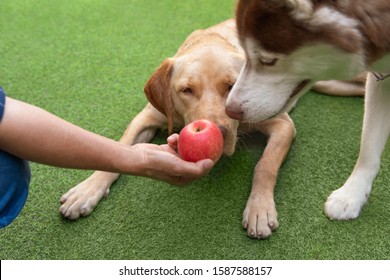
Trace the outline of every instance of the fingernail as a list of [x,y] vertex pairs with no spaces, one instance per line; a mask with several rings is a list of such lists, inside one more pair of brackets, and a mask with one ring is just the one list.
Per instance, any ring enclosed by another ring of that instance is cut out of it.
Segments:
[[204,167],[207,169],[211,169],[212,168],[214,164],[212,160],[207,160],[206,162],[205,160]]

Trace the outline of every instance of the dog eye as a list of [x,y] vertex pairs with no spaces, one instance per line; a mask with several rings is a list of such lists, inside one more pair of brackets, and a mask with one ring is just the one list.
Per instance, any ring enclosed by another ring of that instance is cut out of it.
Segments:
[[232,89],[234,85],[235,84],[229,84],[228,87],[228,91],[229,93]]
[[188,87],[189,88],[185,88],[181,90],[183,93],[188,94],[192,94],[193,93],[192,89]]
[[260,64],[264,65],[265,66],[274,66],[276,63],[278,59],[276,58],[269,58],[261,57],[259,60]]

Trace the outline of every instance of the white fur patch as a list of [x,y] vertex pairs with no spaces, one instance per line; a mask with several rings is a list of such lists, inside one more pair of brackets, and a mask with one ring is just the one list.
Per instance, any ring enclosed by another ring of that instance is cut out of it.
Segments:
[[390,117],[389,106],[390,108],[390,97],[389,93],[390,87],[390,80],[377,81],[373,75],[369,73],[367,81],[366,90],[365,109],[360,152],[358,160],[352,173],[344,185],[330,195],[325,205],[325,212],[330,219],[344,220],[356,218],[359,214],[361,209],[366,202],[371,190],[373,182],[379,171],[381,156],[390,133],[390,124],[388,121]]
[[370,68],[373,72],[380,72],[384,74],[390,74],[390,54],[387,54],[379,60],[374,63]]
[[322,7],[315,11],[310,21],[310,25],[309,26],[317,27],[325,25],[331,25],[338,28],[355,29],[356,29],[358,25],[357,21],[343,14],[332,8],[328,7]]
[[292,10],[291,16],[296,19],[299,20],[305,20],[310,19],[313,13],[313,5],[311,1],[307,0],[287,0],[285,1],[286,7],[293,9]]
[[[288,111],[295,103],[299,97],[310,85],[310,83],[297,94],[291,97],[298,85],[305,80],[309,80],[313,83],[318,80],[335,79],[347,79],[354,76],[364,69],[364,56],[354,53],[346,53],[337,48],[327,44],[320,44],[307,46],[299,49],[287,56],[268,52],[261,49],[253,39],[247,38],[244,42],[244,48],[248,55],[248,60],[241,72],[235,85],[229,95],[227,101],[227,107],[233,111],[239,111],[244,113],[244,120],[251,121],[261,121],[272,117],[281,112]],[[279,59],[273,66],[262,65],[258,62],[263,57]]]

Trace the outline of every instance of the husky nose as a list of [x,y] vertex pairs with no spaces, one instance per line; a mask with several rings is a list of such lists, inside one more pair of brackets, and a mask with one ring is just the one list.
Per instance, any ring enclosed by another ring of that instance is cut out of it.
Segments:
[[218,125],[218,127],[220,130],[222,134],[224,140],[226,138],[227,132],[227,128],[226,127],[222,125]]
[[242,120],[243,119],[243,115],[244,115],[243,111],[239,110],[237,111],[230,110],[226,108],[226,113],[230,118],[238,120]]

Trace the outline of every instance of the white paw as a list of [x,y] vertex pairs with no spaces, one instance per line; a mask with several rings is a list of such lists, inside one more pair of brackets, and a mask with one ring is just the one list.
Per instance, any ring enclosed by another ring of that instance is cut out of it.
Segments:
[[348,220],[357,218],[363,206],[366,202],[368,198],[371,189],[371,185],[366,183],[364,179],[360,180],[357,178],[350,178],[345,184],[344,186],[334,191],[328,198],[325,204],[324,210],[327,216],[332,220]]
[[74,220],[79,218],[81,216],[86,216],[90,214],[102,198],[108,195],[109,191],[110,184],[102,184],[101,180],[92,176],[71,189],[66,193],[62,196],[60,201],[62,205],[59,210],[65,218]]
[[259,239],[265,239],[269,237],[272,233],[279,225],[277,218],[277,213],[274,202],[273,197],[269,198],[261,198],[255,195],[251,195],[248,200],[246,207],[243,213],[243,218],[242,225],[247,231],[248,236]]

